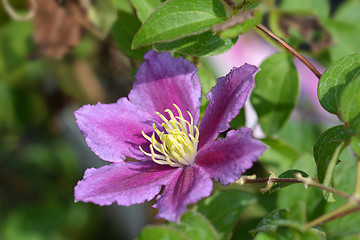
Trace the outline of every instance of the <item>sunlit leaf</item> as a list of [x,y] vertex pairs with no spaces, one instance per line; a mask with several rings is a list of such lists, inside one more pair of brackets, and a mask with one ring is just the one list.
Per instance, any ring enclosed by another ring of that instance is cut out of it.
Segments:
[[353,150],[358,157],[360,157],[360,135],[356,136],[354,136],[351,141],[351,143],[350,143]]
[[196,35],[189,36],[172,41],[160,43],[156,43],[154,47],[158,50],[165,51],[177,51],[177,52],[194,56],[209,56],[218,55],[226,52],[232,48],[236,44],[237,38],[230,39],[226,38],[221,38],[216,34],[210,31],[206,31],[206,32]]
[[137,240],[147,240],[151,239],[158,240],[190,240],[185,235],[178,230],[169,227],[163,226],[149,226],[144,228],[143,228],[139,235],[138,234]]
[[115,7],[119,10],[126,12],[130,14],[132,13],[133,9],[129,1],[130,0],[112,0],[114,4]]
[[360,52],[360,46],[358,43],[360,40],[360,25],[355,23],[351,24],[350,23],[337,21],[333,19],[324,19],[323,24],[326,28],[331,34],[333,44],[329,49],[330,53],[330,57],[331,62],[336,61],[343,57],[353,53]]
[[156,42],[160,42],[174,40],[180,37],[184,37],[185,35],[194,34],[208,30],[212,24],[223,22],[225,20],[226,14],[223,5],[220,1],[206,0],[201,1],[195,0],[171,0],[164,3],[148,18],[134,38],[132,45],[133,48],[137,48],[141,46],[149,45]]
[[336,114],[340,113],[340,101],[344,88],[360,74],[360,54],[352,54],[341,59],[328,68],[322,76],[319,81],[318,88],[318,97],[320,102],[324,109],[331,113]]
[[360,132],[360,74],[358,74],[356,78],[354,78],[344,89],[340,101],[340,113],[342,121],[344,121],[346,125],[346,128],[349,134],[352,135]]
[[150,15],[162,2],[161,0],[130,0],[134,7],[135,7],[137,15],[139,19],[143,24],[145,21]]
[[329,0],[282,0],[281,3],[280,8],[285,11],[293,13],[311,13],[316,15],[322,18],[326,18],[329,16],[330,10],[330,5],[328,1]]
[[210,240],[214,240],[218,239],[218,237],[214,227],[212,225],[204,216],[197,212],[191,211],[187,211],[181,218],[179,223],[178,224],[174,223],[170,223],[169,226],[177,229],[187,236],[189,240],[199,240],[203,239]]

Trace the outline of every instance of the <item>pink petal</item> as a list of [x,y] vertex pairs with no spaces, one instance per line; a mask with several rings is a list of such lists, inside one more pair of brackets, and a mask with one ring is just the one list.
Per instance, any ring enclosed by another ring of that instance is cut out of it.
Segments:
[[142,131],[148,133],[153,132],[152,123],[156,121],[147,112],[143,111],[130,102],[125,98],[120,98],[117,103],[109,104],[86,105],[75,112],[78,127],[84,136],[87,143],[94,153],[104,160],[114,162],[121,162],[127,157],[135,158],[139,160],[150,159],[139,150],[139,146],[142,146],[144,150],[148,150],[149,142],[141,135]]
[[224,186],[239,179],[244,172],[252,166],[254,161],[265,151],[266,147],[262,142],[252,137],[252,133],[250,129],[244,127],[236,131],[228,131],[226,138],[216,140],[209,142],[203,146],[196,156],[195,163],[207,172],[216,181],[220,181]]
[[189,120],[188,114],[185,112],[188,111],[193,115],[195,124],[197,124],[199,119],[199,107],[201,103],[201,88],[195,65],[182,58],[173,58],[168,52],[162,53],[157,53],[153,50],[151,50],[144,55],[145,60],[141,65],[135,77],[136,80],[129,95],[129,100],[144,110],[157,117],[154,113],[157,111],[164,115],[164,109],[169,109],[176,113],[176,110],[172,103],[174,103],[179,106],[183,113],[185,118]]
[[201,199],[210,195],[212,190],[212,181],[209,176],[205,171],[200,168],[196,166],[189,166],[182,168],[178,168],[176,171],[176,175],[173,175],[172,181],[165,187],[164,191],[161,195],[157,197],[157,203],[153,206],[160,209],[157,217],[165,219],[169,221],[177,222],[182,214],[184,213],[188,204],[195,203]]
[[247,64],[245,64],[238,68],[233,68],[227,76],[218,79],[217,83],[206,96],[209,101],[209,104],[201,121],[200,128],[199,126],[200,136],[198,148],[199,149],[207,142],[216,139],[219,133],[226,130],[230,127],[229,122],[237,115],[244,104],[254,84],[253,74],[257,71],[257,67]]
[[149,201],[157,195],[161,189],[161,186],[167,184],[172,180],[173,176],[176,172],[174,168],[150,162],[125,162],[121,163],[113,163],[98,169],[92,168],[86,170],[83,180],[79,181],[75,189],[75,201],[92,202],[101,205],[109,205],[116,201],[118,205],[128,206]]

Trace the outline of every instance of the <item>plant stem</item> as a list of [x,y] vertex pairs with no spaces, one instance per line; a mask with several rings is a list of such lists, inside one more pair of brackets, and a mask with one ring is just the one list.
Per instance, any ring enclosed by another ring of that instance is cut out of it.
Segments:
[[2,4],[6,13],[13,19],[17,21],[28,21],[32,19],[34,17],[36,8],[37,7],[36,2],[35,0],[30,0],[30,9],[28,13],[26,15],[22,16],[17,13],[8,2],[8,0],[2,0]]
[[231,0],[224,0],[229,6],[234,7],[237,5]]
[[306,224],[306,226],[307,228],[311,228],[321,224],[323,224],[327,222],[354,212],[360,210],[360,207],[358,206],[352,202],[349,202],[344,205],[336,209],[313,220]]
[[259,29],[285,48],[285,49],[291,53],[296,57],[302,62],[315,74],[318,79],[320,79],[321,75],[321,74],[306,58],[301,55],[289,45],[284,41],[280,38],[278,37],[262,24],[258,24],[257,27]]
[[360,198],[360,157],[358,157],[357,161],[357,165],[356,180],[355,191],[354,196]]
[[[352,196],[346,193],[330,187],[326,186],[315,181],[308,177],[309,178],[305,178],[303,177],[299,174],[295,174],[295,178],[300,181],[307,185],[316,187],[335,194],[346,199],[353,199],[354,201],[354,196]],[[360,199],[355,198],[355,201],[360,203]]]
[[279,183],[301,183],[303,182],[294,178],[268,178],[250,179],[245,177],[245,178],[242,179],[243,183],[242,181],[243,184],[266,183],[270,181],[270,182]]

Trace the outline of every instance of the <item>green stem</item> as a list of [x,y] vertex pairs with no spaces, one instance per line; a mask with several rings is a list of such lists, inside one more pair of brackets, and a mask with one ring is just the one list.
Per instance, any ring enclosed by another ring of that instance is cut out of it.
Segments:
[[336,209],[313,220],[306,224],[306,227],[309,228],[315,227],[315,226],[323,224],[331,220],[338,218],[356,211],[360,210],[360,208],[358,205],[353,202],[349,202],[344,205]]
[[[352,196],[346,193],[330,187],[326,186],[315,181],[308,177],[306,178],[302,177],[301,174],[295,174],[295,178],[300,181],[307,185],[316,187],[326,191],[331,192],[337,195],[346,199],[354,199],[354,196]],[[360,202],[360,199],[357,199],[356,197],[355,201]]]
[[358,157],[357,161],[357,165],[356,180],[355,191],[354,196],[358,198],[360,198],[360,157]]

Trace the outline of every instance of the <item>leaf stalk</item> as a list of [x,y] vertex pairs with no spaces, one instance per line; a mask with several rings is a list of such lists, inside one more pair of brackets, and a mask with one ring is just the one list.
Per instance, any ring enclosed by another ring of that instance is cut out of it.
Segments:
[[273,33],[267,28],[263,25],[258,23],[257,28],[263,32],[286,49],[288,51],[296,57],[302,62],[304,63],[304,65],[312,71],[319,80],[321,76],[322,76],[320,72],[304,57],[300,54],[294,49],[284,41]]

